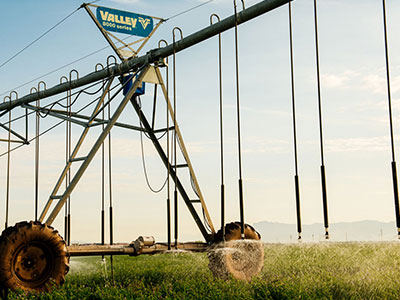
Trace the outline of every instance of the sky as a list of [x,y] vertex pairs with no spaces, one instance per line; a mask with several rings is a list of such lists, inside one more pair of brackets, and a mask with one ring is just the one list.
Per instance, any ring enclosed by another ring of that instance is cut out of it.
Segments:
[[[319,0],[318,5],[322,107],[329,216],[330,222],[348,222],[368,219],[389,222],[395,219],[391,172],[391,160],[385,67],[382,4],[380,0]],[[294,165],[289,46],[288,7],[284,6],[239,26],[239,54],[242,148],[245,212],[245,221],[251,224],[262,221],[295,223]],[[218,41],[216,37],[176,54],[177,119],[215,227],[220,227],[220,179],[219,142]],[[312,0],[295,0],[293,4],[293,26],[299,170],[302,221],[306,224],[323,223],[320,172],[319,138],[313,5]],[[154,235],[157,241],[166,241],[166,189],[156,195],[149,190],[144,177],[139,133],[116,128],[112,130],[113,196],[115,216],[115,241],[130,241],[141,235]],[[0,69],[0,95],[12,89],[106,46],[106,42],[84,10],[80,10],[36,43]],[[80,6],[80,1],[20,1],[0,1],[2,15],[0,22],[0,64]],[[234,34],[231,30],[222,34],[222,52],[224,110],[226,210],[226,222],[239,220]],[[72,195],[72,241],[100,241],[101,175],[101,158],[98,153]],[[11,153],[10,224],[34,218],[34,143]],[[233,13],[232,0],[215,0],[195,10],[171,19],[161,26],[141,53],[157,47],[160,38],[172,43],[172,29],[178,25],[186,36],[209,25],[209,16],[215,12],[223,19]],[[41,138],[40,194],[40,213],[64,165],[65,155],[65,129],[63,125]],[[400,2],[387,0],[388,31],[396,155],[400,141],[400,41],[396,38],[400,33]],[[157,0],[100,0],[97,5],[167,18],[203,2],[195,0],[161,1]],[[93,71],[97,62],[106,65],[107,57],[114,53],[109,48],[43,78],[48,88],[59,83],[60,77],[76,69],[81,77]],[[166,173],[150,141],[144,138],[146,165],[151,185],[158,188],[165,181]],[[201,235],[182,200],[179,205],[180,240],[203,240]],[[6,155],[0,156],[0,223],[4,223],[6,183]],[[138,126],[138,119],[131,107],[127,107],[120,120]],[[154,89],[150,86],[142,99],[144,110],[150,113]],[[161,102],[157,108],[157,127],[165,127],[165,107]],[[28,93],[32,86],[37,86],[37,80],[16,90],[20,97]],[[58,121],[49,117],[41,121],[41,129],[45,130]],[[63,212],[53,224],[63,233]],[[82,96],[76,104],[79,108],[93,98]],[[34,136],[34,118],[30,117],[29,135]],[[87,142],[92,143],[99,132],[94,129]],[[0,143],[0,155],[7,150],[6,143]],[[74,126],[74,140],[82,129]],[[7,138],[7,132],[0,130],[0,138]],[[259,2],[247,0],[247,7]],[[23,132],[23,122],[15,126]]]

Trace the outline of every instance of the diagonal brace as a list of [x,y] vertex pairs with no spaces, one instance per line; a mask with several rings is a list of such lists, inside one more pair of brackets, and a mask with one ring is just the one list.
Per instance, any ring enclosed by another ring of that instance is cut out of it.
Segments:
[[[51,225],[76,186],[94,157],[98,150],[101,146],[110,131],[114,125],[125,108],[130,99],[133,95],[149,69],[150,65],[146,64],[140,73],[138,77],[133,84],[131,88],[117,108],[109,122],[93,146],[88,155],[86,160],[83,162],[64,193],[61,198],[58,202],[55,207],[46,221],[46,224]],[[41,217],[42,221],[47,211],[45,209]]]

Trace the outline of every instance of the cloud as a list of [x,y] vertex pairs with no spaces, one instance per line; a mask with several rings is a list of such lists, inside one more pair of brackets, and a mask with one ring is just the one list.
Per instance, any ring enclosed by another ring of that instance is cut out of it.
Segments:
[[328,152],[347,152],[368,151],[368,152],[387,151],[389,148],[390,142],[388,136],[379,136],[381,137],[359,138],[349,138],[327,139],[326,142],[326,148]]
[[279,139],[275,139],[259,137],[249,138],[246,142],[244,152],[247,153],[274,153],[278,154],[287,153],[292,150],[292,146],[288,140]]
[[113,2],[123,4],[135,4],[140,2],[140,0],[110,0]]
[[[242,111],[246,111],[250,113],[256,114],[267,115],[271,116],[272,115],[276,116],[289,117],[291,116],[291,112],[284,111],[278,110],[272,110],[268,109],[268,110],[259,109],[247,106],[242,106],[241,104],[240,108]],[[236,106],[234,105],[224,105],[225,108],[234,109],[236,110]]]
[[[380,100],[376,101],[372,100],[366,100],[361,103],[354,104],[354,109],[359,112],[375,112],[380,114],[373,117],[371,117],[370,121],[373,122],[377,121],[386,123],[388,120],[388,100],[386,99],[384,100]],[[392,112],[395,117],[400,113],[400,98],[392,98],[391,105],[392,103]],[[347,111],[349,107],[343,107],[342,111]],[[380,99],[387,98],[385,97],[380,97]]]
[[[198,3],[202,3],[206,4],[206,3],[210,2],[210,4],[213,3],[217,4],[224,3],[230,3],[233,1],[229,0],[211,0],[211,3],[210,1],[210,0],[197,0]],[[237,5],[241,5],[241,4],[240,0],[237,0]]]
[[185,143],[187,149],[190,157],[191,154],[198,153],[209,153],[214,152],[218,150],[218,145],[219,145],[217,141],[201,141],[197,142],[191,142]]
[[[387,95],[387,84],[386,77],[377,75],[378,74],[367,74],[363,79],[364,84],[375,93],[378,94],[382,94]],[[390,83],[391,85],[391,92],[392,94],[396,93],[400,91],[400,76],[393,76]]]
[[[141,144],[140,139],[118,137],[113,139],[112,145],[113,149],[113,155],[119,159],[128,159],[134,157],[141,157]],[[189,154],[189,157],[194,154],[201,153],[212,153],[218,150],[219,141],[205,140],[193,142],[185,142],[185,136],[183,136],[185,146]],[[147,138],[143,136],[144,150],[146,159],[154,158],[158,158],[159,156],[156,150],[151,141]],[[160,142],[166,152],[165,142],[166,140],[165,136]],[[171,148],[172,146],[172,138],[171,140]],[[180,151],[178,151],[178,155],[180,155]]]
[[383,77],[376,74],[366,74],[368,75],[364,76],[363,81],[364,86],[371,90],[373,93],[378,94],[385,94],[387,90],[386,81]]
[[353,80],[361,74],[357,72],[351,70],[347,70],[343,72],[338,74],[329,73],[325,73],[321,75],[321,82],[324,87],[331,88],[344,87],[348,87],[351,80]]
[[244,178],[245,182],[263,184],[266,184],[271,183],[271,180],[268,178],[252,177],[246,177]]
[[[327,73],[321,74],[321,83],[323,87],[330,88],[346,88],[368,90],[366,91],[371,92],[374,94],[387,95],[387,84],[386,80],[385,71],[380,68],[378,69],[373,69],[365,70],[362,68],[358,70],[346,70],[342,72],[336,73]],[[391,89],[392,95],[400,91],[400,75],[391,77]],[[395,66],[393,69],[397,69]]]

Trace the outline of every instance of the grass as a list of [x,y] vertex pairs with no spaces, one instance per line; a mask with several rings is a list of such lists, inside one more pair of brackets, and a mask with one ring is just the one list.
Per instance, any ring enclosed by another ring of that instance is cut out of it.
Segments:
[[102,299],[300,299],[399,299],[400,291],[400,243],[328,243],[314,244],[265,244],[265,266],[260,275],[248,283],[235,280],[224,281],[214,278],[208,268],[208,259],[205,253],[173,253],[150,256],[128,257],[114,257],[114,282],[110,279],[109,258],[104,265],[99,257],[71,259],[71,270],[64,285],[50,293],[37,295],[25,295],[21,293],[11,293],[8,299],[85,299],[89,300]]

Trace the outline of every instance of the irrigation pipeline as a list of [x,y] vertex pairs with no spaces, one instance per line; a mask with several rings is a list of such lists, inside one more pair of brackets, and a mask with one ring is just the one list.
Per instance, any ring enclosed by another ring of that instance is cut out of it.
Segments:
[[[11,156],[10,158],[11,152],[10,154],[11,140],[11,124],[9,125],[8,134],[8,140],[7,147],[8,151],[7,156],[7,167],[6,194],[6,202],[5,221],[5,228],[6,230],[8,226],[9,206],[10,186],[10,162]],[[9,119],[10,121],[12,116],[11,114],[11,110],[9,113]]]
[[[114,232],[113,215],[113,210],[112,177],[112,147],[111,132],[108,132],[108,165],[109,193],[109,222],[110,230],[109,228],[110,240],[110,245],[113,245],[114,242],[113,237]],[[110,122],[111,118],[111,102],[110,104],[111,97],[110,92],[109,90],[107,94],[108,100],[107,106],[108,110],[108,119]],[[113,283],[114,281],[113,257],[111,254],[110,259],[111,276]]]
[[[101,175],[102,187],[101,208],[101,244],[105,246],[105,147],[104,140],[101,147],[101,168],[102,170]],[[103,99],[102,108],[102,115],[101,117],[104,122],[105,119],[105,112],[104,101]],[[104,86],[104,80],[103,82],[102,93],[103,95],[105,91]],[[103,125],[102,123],[102,131],[104,131],[105,127],[104,123]],[[103,258],[104,260],[104,255]]]
[[398,231],[398,237],[400,240],[400,218],[399,199],[398,184],[396,163],[395,156],[395,151],[393,131],[392,105],[391,97],[390,78],[390,67],[389,63],[388,42],[387,31],[386,8],[386,1],[382,0],[383,12],[384,37],[385,43],[385,51],[386,73],[387,92],[388,100],[389,118],[390,128],[391,148],[392,160],[391,164],[392,172],[393,190],[394,194],[395,210],[396,224]]
[[322,189],[323,211],[324,219],[325,235],[325,239],[329,239],[329,230],[328,211],[327,196],[326,179],[326,175],[324,161],[324,148],[323,135],[322,112],[321,87],[320,82],[320,72],[319,55],[318,32],[317,7],[317,2],[318,1],[314,0],[314,14],[315,36],[316,60],[317,83],[318,101],[319,121],[320,141],[321,167],[321,181]]
[[176,54],[175,47],[176,43],[175,36],[175,30],[179,31],[181,35],[181,39],[183,38],[183,34],[181,28],[175,27],[172,32],[173,34],[173,92],[173,121],[174,127],[173,144],[174,154],[173,152],[175,176],[174,185],[174,229],[175,245],[175,249],[178,249],[178,199],[177,182],[178,178],[177,157],[177,134],[176,127],[177,129],[176,118],[176,112],[177,114],[176,107]]
[[[16,117],[1,124],[7,125],[17,121],[23,118],[27,118],[29,116],[38,112],[40,117],[43,118],[47,117],[50,110],[56,105],[57,105],[63,108],[67,108],[68,106],[62,104],[62,101],[68,99],[68,94],[67,96],[60,98],[55,101],[45,105],[41,107],[37,110],[32,110],[31,112],[27,112],[23,115]],[[97,82],[89,86],[75,92],[70,95],[73,96],[77,95],[73,101],[72,100],[71,107],[75,104],[81,94],[84,93],[90,95],[95,95],[101,90],[104,85],[94,92],[88,92],[87,90],[101,83],[102,82]],[[46,113],[42,115],[40,111],[44,108],[49,108]],[[34,87],[32,87],[30,93],[33,94],[34,89],[36,94],[38,90]],[[119,84],[110,89],[113,90],[121,84]],[[96,98],[93,102],[89,103],[92,104],[100,98]],[[60,80],[60,83],[63,78],[67,78],[64,75]],[[4,111],[0,116],[5,115]],[[24,139],[28,142],[28,138]],[[105,79],[107,80],[113,76]]]
[[[239,202],[240,212],[241,234],[241,239],[245,238],[244,210],[243,188],[242,173],[242,166],[241,143],[241,135],[240,112],[240,103],[239,80],[239,64],[238,41],[238,16],[237,9],[236,0],[234,0],[234,10],[235,24],[234,28],[235,30],[235,56],[236,90],[236,99],[237,121],[237,133],[238,143],[237,141],[238,149],[238,160],[239,178],[238,182],[239,186]],[[245,9],[244,1],[242,0],[243,10]]]
[[289,3],[289,30],[290,52],[291,78],[292,105],[293,132],[294,150],[295,172],[295,177],[294,175],[295,183],[296,210],[297,222],[298,240],[301,240],[302,236],[301,214],[300,209],[300,192],[299,187],[298,164],[298,160],[297,141],[296,118],[295,92],[294,73],[294,66],[293,47],[293,43],[292,12],[291,3]]
[[291,1],[292,0],[265,0],[238,13],[237,16],[233,15],[188,36],[178,41],[173,46],[172,44],[162,48],[153,49],[145,55],[135,58],[114,66],[100,71],[93,72],[81,78],[74,80],[69,83],[59,84],[49,89],[32,94],[27,95],[18,99],[5,103],[0,104],[0,111],[10,110],[15,107],[35,101],[40,98],[43,99],[66,91],[70,89],[74,89],[103,79],[115,75],[122,74],[134,69],[138,69],[143,66],[150,63],[154,63],[166,57],[190,47],[232,28],[237,24],[241,24],[275,9]]
[[[171,172],[170,167],[170,124],[169,126],[170,119],[168,107],[168,101],[166,101],[166,133],[167,139],[166,137],[167,160],[168,161],[167,168],[167,199],[166,203],[167,207],[167,244],[168,250],[171,250],[171,216],[170,181],[170,176]],[[168,58],[167,56],[165,66],[166,72],[166,88],[167,100],[169,97],[169,69]],[[160,48],[162,42],[167,46],[169,44],[164,40],[160,40],[158,43],[158,47]]]
[[[38,208],[39,188],[39,174],[40,146],[40,140],[39,136],[40,130],[40,115],[39,111],[37,111],[35,117],[35,133],[38,137],[35,142],[35,221],[39,220],[38,219]],[[38,110],[40,106],[40,102],[39,98],[36,102],[36,107]]]
[[[221,34],[218,34],[218,66],[219,88],[219,109],[220,143],[220,162],[221,184],[221,229],[223,242],[225,239],[225,197],[224,174],[224,149],[223,144],[224,146],[223,126],[223,102],[222,79],[222,47]],[[212,14],[210,17],[210,24],[213,25],[213,18],[216,18],[219,23],[221,18],[216,14]]]
[[[30,139],[26,139],[26,142],[19,145],[7,151],[0,153],[0,157],[7,155],[8,152],[12,152],[20,148],[26,144],[30,144],[33,140],[34,141],[41,136],[49,132],[60,125],[67,121],[64,119],[59,122]],[[44,106],[39,109],[39,114],[40,114],[40,111],[46,109],[47,112],[43,115],[45,116],[40,115],[41,118],[43,118],[47,116],[52,108],[56,105],[60,105],[62,107],[67,108],[59,102],[68,98],[64,97]],[[126,83],[121,86],[118,84],[111,88],[110,92],[119,87],[117,91],[106,104],[110,104],[113,99],[122,91],[126,84]],[[99,83],[96,83],[82,90],[76,92],[72,95],[77,95],[75,99],[71,104],[72,105],[75,103],[82,92],[87,94],[90,93],[84,90],[91,88]],[[74,114],[78,114],[100,99],[97,96],[97,98],[88,103],[77,111]],[[24,117],[25,116],[21,116],[13,119],[10,121],[3,123],[6,124],[10,124]],[[25,117],[36,113],[38,110],[34,109],[33,111],[26,114]]]

